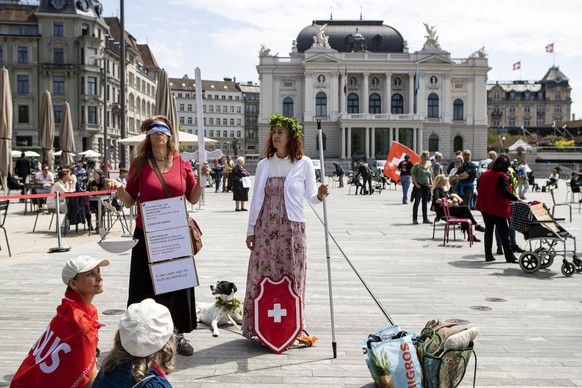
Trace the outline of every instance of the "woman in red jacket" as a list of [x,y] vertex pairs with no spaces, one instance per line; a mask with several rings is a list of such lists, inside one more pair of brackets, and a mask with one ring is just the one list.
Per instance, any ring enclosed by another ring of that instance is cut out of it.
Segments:
[[485,244],[484,242],[486,262],[496,261],[492,254],[492,248],[494,227],[498,228],[501,239],[506,261],[512,263],[517,263],[518,259],[513,255],[508,237],[508,220],[511,214],[510,205],[512,201],[518,201],[518,199],[512,192],[508,177],[506,173],[510,165],[510,161],[507,155],[502,154],[495,160],[491,169],[484,172],[481,176],[478,187],[478,195],[476,205],[476,209],[481,211],[486,228],[485,233]]

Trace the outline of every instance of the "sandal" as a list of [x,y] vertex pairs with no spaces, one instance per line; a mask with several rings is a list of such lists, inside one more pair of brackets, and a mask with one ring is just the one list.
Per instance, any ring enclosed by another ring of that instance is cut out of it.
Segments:
[[303,334],[295,340],[293,344],[289,347],[292,349],[296,349],[310,347],[314,345],[317,340],[318,342],[318,337],[314,336],[310,336],[307,331],[303,330]]

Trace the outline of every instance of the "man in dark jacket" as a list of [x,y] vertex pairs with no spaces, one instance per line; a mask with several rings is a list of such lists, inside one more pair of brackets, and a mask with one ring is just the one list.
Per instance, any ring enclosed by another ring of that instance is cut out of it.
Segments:
[[[28,175],[30,175],[31,166],[29,160],[25,157],[25,153],[23,151],[20,157],[16,160],[15,165],[15,173],[19,178],[21,183],[24,184]],[[25,195],[25,189],[23,185],[21,194]]]

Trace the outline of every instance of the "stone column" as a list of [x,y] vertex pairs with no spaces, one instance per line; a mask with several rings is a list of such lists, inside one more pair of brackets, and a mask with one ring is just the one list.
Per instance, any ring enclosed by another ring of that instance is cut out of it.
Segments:
[[340,74],[340,85],[341,89],[340,98],[340,114],[345,116],[346,112],[347,89],[347,76],[345,73],[341,73],[343,74]]
[[375,158],[376,153],[375,142],[375,136],[376,128],[374,127],[370,129],[371,133],[371,157]]
[[419,153],[419,151],[417,147],[417,128],[413,128],[413,140],[412,145],[413,143],[412,149],[416,151],[415,152]]
[[409,106],[408,113],[413,115],[414,111],[414,77],[415,73],[411,72],[410,74],[409,72]]
[[365,128],[365,149],[366,159],[369,159],[370,157],[370,128]]
[[347,157],[350,158],[351,158],[352,153],[351,140],[352,131],[351,127],[348,127],[347,130]]
[[[313,93],[314,89],[313,86],[313,82],[314,72],[305,72],[305,80],[304,85],[305,83],[304,98],[304,110],[303,121],[312,121],[315,113],[314,108],[314,102]],[[294,110],[298,109],[300,106],[295,107],[294,105]],[[297,115],[297,111],[295,111],[294,114]]]
[[391,113],[391,77],[392,73],[388,72],[385,73],[384,94],[384,102],[383,106],[382,113],[389,114]]
[[340,128],[340,132],[341,140],[340,138],[341,152],[341,158],[343,161],[346,157],[346,143],[345,139],[346,135],[346,129],[343,127]]

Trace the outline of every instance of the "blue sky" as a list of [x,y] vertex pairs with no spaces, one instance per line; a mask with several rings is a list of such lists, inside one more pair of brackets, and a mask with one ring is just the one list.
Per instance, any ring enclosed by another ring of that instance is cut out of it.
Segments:
[[[490,64],[489,80],[540,80],[554,62],[554,55],[545,52],[545,45],[555,42],[555,63],[570,80],[573,101],[572,110],[578,120],[582,117],[582,24],[573,19],[573,15],[582,15],[582,2],[578,0],[562,0],[558,2],[543,0],[490,0],[486,2],[459,0],[410,0],[406,2],[391,0],[369,0],[357,2],[350,0],[334,0],[323,2],[308,0],[283,1],[279,0],[255,0],[251,1],[229,0],[125,0],[126,29],[141,43],[149,43],[160,66],[168,71],[171,77],[189,76],[194,79],[194,68],[200,67],[203,79],[219,80],[225,77],[235,77],[240,82],[259,82],[256,70],[261,43],[284,58],[291,50],[291,43],[302,29],[316,19],[329,19],[331,11],[334,19],[359,19],[361,12],[364,19],[380,20],[398,30],[407,41],[411,52],[420,50],[425,40],[425,22],[436,27],[441,47],[451,53],[452,58],[464,58],[485,45]],[[105,16],[119,16],[119,0],[102,0]],[[521,71],[512,71],[512,64],[521,60]]]

